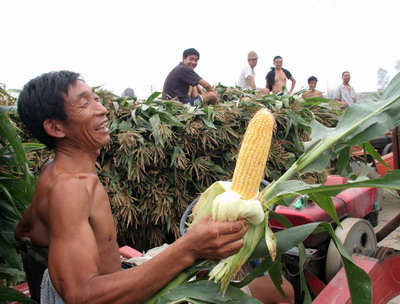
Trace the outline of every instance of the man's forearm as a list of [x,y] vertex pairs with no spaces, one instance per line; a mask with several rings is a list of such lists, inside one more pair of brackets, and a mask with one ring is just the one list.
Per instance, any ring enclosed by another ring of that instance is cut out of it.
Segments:
[[212,86],[210,85],[203,88],[208,92],[215,92],[215,88]]
[[203,79],[201,79],[198,84],[202,86],[207,92],[215,92],[215,90],[213,86],[208,83],[208,82]]

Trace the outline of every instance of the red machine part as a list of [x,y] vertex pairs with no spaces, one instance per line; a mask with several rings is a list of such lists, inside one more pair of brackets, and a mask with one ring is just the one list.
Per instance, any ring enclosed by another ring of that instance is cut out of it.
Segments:
[[387,154],[382,156],[382,158],[389,167],[389,168],[386,167],[379,162],[377,162],[376,166],[378,174],[383,177],[389,170],[393,170],[394,168],[394,161],[393,152]]
[[[386,304],[387,302],[400,294],[400,252],[389,255],[384,258],[379,260],[377,259],[355,254],[352,257],[353,261],[360,267],[365,270],[371,279],[372,283],[372,304]],[[318,295],[313,302],[313,304],[323,304],[327,303],[336,304],[346,304],[351,302],[344,268],[342,268],[323,290]]]
[[[336,196],[332,197],[332,200],[338,216],[341,219],[349,217],[362,218],[375,209],[375,203],[377,200],[377,188],[352,188],[343,191]],[[287,207],[279,205],[274,211],[284,216],[295,226],[311,223],[327,221],[325,222],[332,222],[332,220],[326,212],[313,202],[311,201],[306,205],[297,210],[293,205]],[[327,233],[321,233],[316,235],[312,235],[304,242],[305,246],[311,247],[315,248],[330,237]],[[346,178],[335,175],[332,176],[328,176],[326,184],[331,185],[344,184],[348,179]],[[275,230],[281,230],[285,228],[278,222],[274,220],[270,220],[270,226]]]
[[[362,218],[372,211],[377,197],[377,192],[376,188],[370,188],[365,187],[361,188],[352,188],[343,191],[336,196],[332,198],[337,214],[339,218],[348,217]],[[326,212],[313,202],[311,202],[299,209],[294,208],[293,205],[288,207],[279,205],[274,211],[287,217],[294,226],[297,226],[309,223],[325,221],[331,222],[332,220],[327,214]],[[332,175],[327,178],[326,185],[333,185],[342,184],[347,182],[347,178],[336,175]],[[277,228],[284,228],[278,222],[271,220],[272,227]]]
[[[347,209],[347,213],[348,217],[362,218],[368,214],[374,207],[376,201],[377,193],[377,188],[352,188],[341,192],[335,197],[342,200],[346,203]],[[339,218],[340,216],[338,212]]]

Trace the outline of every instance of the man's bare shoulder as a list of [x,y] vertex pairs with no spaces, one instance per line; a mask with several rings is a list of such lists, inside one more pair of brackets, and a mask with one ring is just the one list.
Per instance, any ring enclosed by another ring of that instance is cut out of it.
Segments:
[[94,179],[86,174],[73,174],[65,172],[60,172],[56,173],[48,168],[41,175],[39,178],[36,190],[35,197],[36,206],[40,209],[47,209],[52,210],[62,208],[82,208],[89,200],[88,179]]

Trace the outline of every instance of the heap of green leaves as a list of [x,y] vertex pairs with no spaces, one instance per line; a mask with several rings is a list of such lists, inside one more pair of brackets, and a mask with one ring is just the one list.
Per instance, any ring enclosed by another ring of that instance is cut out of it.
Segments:
[[10,287],[20,281],[25,280],[25,275],[22,269],[22,264],[20,256],[18,252],[18,245],[14,238],[14,232],[16,224],[21,217],[22,213],[28,206],[32,198],[36,179],[29,169],[29,163],[26,158],[26,153],[41,147],[43,145],[33,144],[26,144],[22,143],[19,135],[19,131],[16,126],[10,119],[9,115],[15,112],[15,108],[8,105],[13,103],[12,97],[1,88],[0,95],[1,104],[0,107],[0,282],[0,302],[17,301],[23,303],[30,303],[30,299],[21,293]]
[[[120,239],[141,250],[160,245],[166,241],[171,241],[179,236],[179,221],[188,204],[214,182],[218,180],[226,180],[232,177],[237,152],[248,121],[260,107],[268,107],[274,114],[277,120],[277,127],[266,172],[266,178],[272,181],[282,175],[295,161],[303,150],[301,142],[309,136],[311,122],[316,116],[328,126],[335,125],[339,115],[327,103],[326,99],[304,102],[299,95],[279,97],[275,96],[259,96],[254,92],[244,92],[237,89],[218,86],[219,94],[224,101],[220,106],[194,107],[174,101],[163,101],[158,98],[160,93],[155,93],[146,100],[139,101],[134,98],[123,98],[115,96],[107,91],[97,90],[109,111],[111,139],[110,144],[102,150],[99,160],[99,172],[109,194],[117,222]],[[306,177],[319,182],[325,174],[311,174]],[[238,94],[229,96],[229,90],[233,90]]]
[[[175,240],[179,235],[179,221],[188,204],[213,183],[218,180],[226,180],[232,177],[237,152],[248,121],[260,107],[267,107],[275,114],[277,126],[266,171],[266,179],[271,181],[277,179],[293,164],[303,151],[301,141],[308,139],[311,128],[311,121],[316,118],[327,126],[334,126],[341,113],[333,108],[327,99],[302,100],[299,94],[291,96],[264,96],[254,91],[243,91],[238,88],[217,86],[217,90],[223,103],[219,106],[201,107],[193,107],[173,101],[166,102],[159,99],[159,93],[155,93],[146,100],[138,100],[134,97],[120,97],[100,88],[95,88],[109,112],[111,136],[111,143],[102,150],[98,162],[98,171],[109,195],[117,225],[120,243],[132,245],[139,250],[145,250]],[[30,152],[27,156],[33,163],[32,170],[38,175],[41,167],[54,153],[44,150]],[[307,174],[300,177],[310,183],[323,181],[326,171],[321,174]],[[25,142],[34,141],[28,132],[23,132],[19,134]],[[20,125],[19,121],[15,120],[16,125]]]

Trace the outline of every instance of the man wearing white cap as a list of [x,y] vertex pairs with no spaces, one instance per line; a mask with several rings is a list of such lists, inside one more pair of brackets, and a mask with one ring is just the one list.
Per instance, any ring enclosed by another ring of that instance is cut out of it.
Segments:
[[[257,64],[258,57],[256,53],[257,52],[251,51],[248,54],[248,64],[244,67],[239,76],[238,82],[238,86],[239,86],[243,89],[256,89],[254,68]],[[265,94],[269,94],[269,90],[267,89],[258,89],[261,91],[265,93]]]

